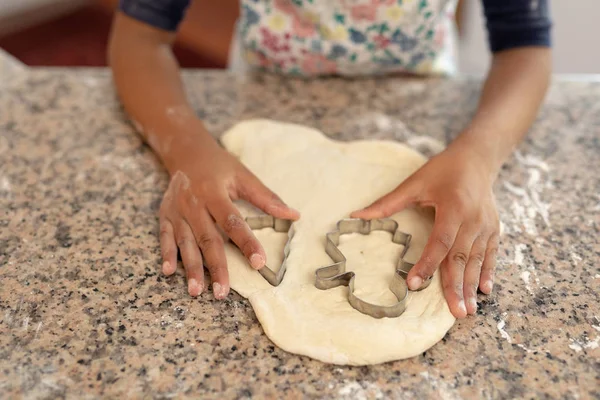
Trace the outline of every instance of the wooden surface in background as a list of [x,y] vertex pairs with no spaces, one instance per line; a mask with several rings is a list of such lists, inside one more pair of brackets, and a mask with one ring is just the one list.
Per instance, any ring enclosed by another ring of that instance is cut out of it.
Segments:
[[[112,10],[108,11],[106,7],[91,2],[91,4],[67,15],[6,35],[0,36],[0,47],[27,65],[34,66],[86,66],[99,67],[107,65],[107,44],[113,16]],[[226,58],[208,57],[204,54],[194,50],[193,46],[185,45],[180,42],[174,45],[174,53],[181,66],[187,68],[223,68],[226,64]]]
[[[229,49],[233,34],[234,26],[239,14],[239,0],[194,0],[189,7],[185,18],[177,34],[177,44],[201,55],[216,64],[223,67],[227,65]],[[96,0],[108,10],[115,10],[118,4],[118,0]]]

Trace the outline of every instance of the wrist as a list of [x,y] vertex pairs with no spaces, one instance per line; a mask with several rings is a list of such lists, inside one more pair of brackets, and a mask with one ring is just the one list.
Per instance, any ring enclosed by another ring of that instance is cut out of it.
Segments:
[[501,168],[505,158],[498,147],[491,143],[485,143],[485,141],[475,139],[461,134],[457,139],[448,146],[448,151],[455,154],[460,157],[469,161],[469,164],[478,169],[489,176],[493,183]]
[[212,152],[220,146],[217,143],[199,120],[198,123],[192,123],[184,128],[175,129],[163,138],[160,148],[157,152],[168,171],[172,174],[179,170],[183,170],[189,164],[191,160],[201,157],[208,152]]

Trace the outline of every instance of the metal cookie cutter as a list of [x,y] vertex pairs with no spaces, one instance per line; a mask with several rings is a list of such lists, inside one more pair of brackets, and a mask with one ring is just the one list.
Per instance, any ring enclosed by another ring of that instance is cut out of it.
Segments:
[[[391,218],[369,220],[357,219],[342,219],[337,224],[337,229],[326,234],[326,252],[335,263],[316,270],[315,286],[319,289],[325,290],[343,285],[348,287],[348,300],[352,307],[360,312],[376,318],[391,317],[398,317],[405,311],[408,294],[408,287],[406,283],[406,278],[410,270],[415,265],[404,260],[405,255],[409,247],[412,235],[399,231],[397,222]],[[338,247],[341,234],[359,233],[366,235],[373,231],[386,231],[392,234],[392,242],[405,246],[400,256],[394,276],[389,288],[399,301],[393,305],[389,306],[376,305],[362,300],[354,294],[354,284],[355,272],[345,272],[346,264],[346,258]],[[418,290],[426,288],[431,283],[431,278],[424,282]]]
[[289,248],[291,240],[295,233],[292,220],[289,220],[276,218],[270,215],[249,216],[245,220],[249,227],[253,230],[267,228],[271,228],[278,232],[288,232],[288,239],[284,248],[284,258],[279,270],[275,272],[266,265],[257,271],[272,285],[277,286],[281,283],[286,272],[287,264],[287,259],[289,252]]

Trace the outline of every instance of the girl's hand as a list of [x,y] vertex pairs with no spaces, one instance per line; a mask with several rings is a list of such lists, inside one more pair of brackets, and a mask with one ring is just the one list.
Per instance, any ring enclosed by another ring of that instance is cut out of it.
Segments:
[[238,199],[243,199],[275,217],[290,219],[298,219],[299,213],[286,205],[234,157],[221,147],[212,139],[199,141],[192,143],[180,143],[178,149],[173,149],[177,155],[170,183],[162,201],[159,214],[160,222],[160,242],[163,261],[163,272],[167,275],[173,274],[177,266],[177,253],[179,248],[186,273],[189,294],[196,297],[205,289],[203,267],[207,268],[210,274],[215,298],[220,299],[226,297],[229,291],[229,283],[223,239],[218,228],[226,234],[241,250],[253,268],[260,269],[266,264],[266,253],[232,201]]
[[492,188],[495,174],[486,163],[486,159],[464,143],[455,143],[446,150],[433,158],[394,190],[364,209],[351,214],[352,217],[370,219],[387,217],[411,205],[429,206],[435,208],[435,221],[432,233],[420,259],[409,273],[407,280],[410,289],[415,290],[441,266],[443,290],[451,311],[456,318],[462,318],[469,314],[474,314],[477,309],[476,297],[478,288],[487,295],[492,291],[496,256],[499,243],[499,220]]

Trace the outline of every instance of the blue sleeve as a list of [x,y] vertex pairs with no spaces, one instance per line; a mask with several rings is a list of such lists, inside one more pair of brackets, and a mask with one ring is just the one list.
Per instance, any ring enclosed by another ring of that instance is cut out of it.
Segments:
[[486,17],[489,43],[492,53],[517,47],[534,46],[551,47],[551,24],[548,0],[482,0],[484,12]]
[[128,16],[157,28],[169,31],[175,31],[184,16],[190,0],[120,0],[119,5],[119,10]]

